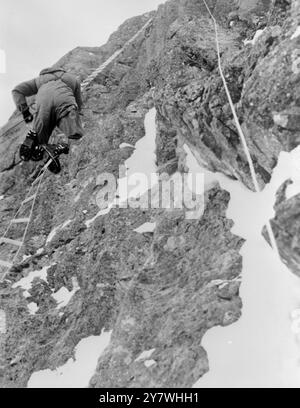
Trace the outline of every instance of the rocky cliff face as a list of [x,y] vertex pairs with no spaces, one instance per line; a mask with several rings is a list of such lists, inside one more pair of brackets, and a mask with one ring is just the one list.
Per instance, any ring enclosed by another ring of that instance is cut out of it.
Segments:
[[[232,223],[226,216],[229,194],[216,185],[205,192],[205,211],[201,219],[188,221],[183,210],[114,209],[90,222],[99,213],[96,198],[102,186],[97,176],[107,172],[119,177],[119,167],[134,153],[131,147],[121,147],[123,142],[133,145],[145,135],[144,117],[154,102],[156,110],[156,152],[158,172],[171,175],[178,171],[188,171],[181,148],[184,143],[189,146],[201,165],[213,171],[219,171],[253,189],[246,158],[236,131],[218,70],[212,22],[203,3],[198,0],[169,0],[156,11],[126,21],[103,47],[77,48],[57,62],[83,79],[121,47],[152,17],[152,25],[90,84],[84,93],[85,109],[84,114],[85,138],[72,146],[70,155],[62,160],[63,171],[59,177],[47,175],[41,188],[23,252],[27,257],[14,268],[0,289],[0,308],[6,312],[6,331],[1,334],[1,386],[24,387],[34,372],[64,365],[74,353],[74,349],[83,338],[100,335],[103,330],[112,332],[109,346],[99,360],[96,371],[90,382],[91,387],[192,386],[208,369],[208,358],[200,343],[206,331],[214,326],[231,324],[240,317],[242,304],[239,294],[242,259],[239,252],[244,241],[231,233]],[[219,23],[223,67],[249,145],[261,186],[269,181],[281,150],[289,151],[298,145],[299,118],[298,105],[299,79],[297,46],[300,36],[295,35],[300,15],[300,1],[219,1],[209,0],[209,4]],[[26,131],[24,124],[8,129],[18,121],[15,113],[0,134],[0,190],[1,232],[21,204],[37,164],[17,164],[17,151]],[[32,272],[44,270],[45,275],[32,281],[26,297],[18,282]],[[64,308],[58,305],[54,295],[64,288],[74,294]],[[294,237],[280,240],[285,258],[290,258],[290,242],[297,234],[297,230],[288,232]],[[155,232],[138,233],[134,230],[146,222],[156,222]],[[244,44],[244,40],[252,38],[258,29],[265,29],[255,44]],[[279,215],[278,224],[287,229],[293,218]],[[146,350],[151,350],[151,366],[138,357]],[[0,245],[0,255],[4,260],[8,253]],[[288,207],[295,212],[296,198]],[[34,313],[29,307],[36,304]]]
[[[247,138],[261,186],[268,182],[280,151],[293,149],[298,144],[297,121],[298,115],[296,106],[298,73],[297,62],[298,55],[295,49],[297,38],[291,39],[297,27],[299,12],[296,4],[290,18],[284,19],[284,26],[267,25],[269,19],[256,16],[255,9],[251,11],[251,20],[245,19],[245,13],[229,13],[230,7],[225,12],[218,1],[214,13],[219,18],[220,26],[219,33],[223,67],[230,90],[238,110],[238,114]],[[164,53],[165,57],[160,60],[159,72],[165,67],[161,76],[157,96],[157,104],[160,113],[171,122],[178,132],[200,156],[203,165],[214,171],[218,171],[240,180],[251,188],[252,184],[249,173],[249,167],[232,119],[232,115],[217,67],[213,26],[202,10],[197,18],[184,16],[181,24],[177,21],[171,27],[170,39],[166,46],[169,51]],[[253,47],[251,43],[245,46],[243,42],[249,35],[250,39],[258,27],[266,29]],[[272,7],[281,6],[283,11],[289,12],[288,2],[275,2]],[[230,16],[224,21],[224,16]]]
[[[300,276],[300,268],[299,264],[300,254],[299,231],[299,206],[300,195],[298,194],[290,198],[286,198],[286,191],[289,185],[293,184],[292,180],[287,180],[280,188],[277,195],[277,200],[274,207],[275,209],[275,217],[272,221],[272,225],[275,233],[279,248],[280,254],[285,263],[288,267],[295,275]],[[268,235],[264,229],[263,233],[266,239],[268,239]]]

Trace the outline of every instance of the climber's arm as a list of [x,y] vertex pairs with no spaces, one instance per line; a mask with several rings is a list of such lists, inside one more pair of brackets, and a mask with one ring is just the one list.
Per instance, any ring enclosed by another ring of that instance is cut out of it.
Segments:
[[34,95],[38,92],[38,90],[35,79],[32,80],[28,81],[27,81],[20,84],[15,87],[12,91],[12,96],[18,110],[23,113],[24,112],[29,110],[26,100],[26,96],[27,97]]

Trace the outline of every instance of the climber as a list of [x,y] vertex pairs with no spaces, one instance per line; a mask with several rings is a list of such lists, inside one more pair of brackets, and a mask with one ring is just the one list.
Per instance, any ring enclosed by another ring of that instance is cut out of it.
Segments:
[[[69,149],[68,143],[59,143],[56,145],[49,145],[48,142],[53,131],[56,126],[65,134],[68,139],[80,139],[83,135],[83,130],[79,116],[82,106],[81,89],[79,80],[73,75],[60,68],[47,68],[40,72],[39,77],[22,83],[15,87],[12,92],[13,98],[17,108],[22,114],[25,122],[28,124],[33,121],[32,129],[28,131],[26,138],[20,148],[20,160],[27,161],[31,160],[36,161],[42,160],[46,151],[51,158],[57,157],[49,167],[49,170],[57,174],[60,170],[58,156],[63,153],[68,155]],[[36,94],[36,113],[34,117],[30,110],[26,98]]]

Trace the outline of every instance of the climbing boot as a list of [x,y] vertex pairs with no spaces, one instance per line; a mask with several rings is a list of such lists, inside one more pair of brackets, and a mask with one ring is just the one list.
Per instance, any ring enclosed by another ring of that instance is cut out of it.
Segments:
[[44,150],[43,146],[39,145],[36,145],[32,151],[31,158],[32,161],[41,161],[43,159],[45,150]]
[[69,154],[69,145],[66,143],[60,143],[56,145],[55,152],[56,155],[67,154],[65,155]]
[[24,141],[20,147],[19,153],[20,157],[20,159],[24,161],[28,161],[32,158],[32,154],[34,150],[37,145],[37,133],[32,130],[30,130],[27,135]]
[[61,170],[61,167],[60,162],[58,157],[62,154],[68,154],[69,152],[69,145],[66,143],[60,143],[56,145],[45,145],[43,146],[49,157],[49,159],[53,159],[48,168],[50,170],[49,171],[55,174],[59,174]]
[[44,148],[46,152],[48,155],[48,159],[51,159],[51,162],[48,168],[49,171],[55,174],[59,174],[61,170],[61,166],[58,157],[59,156],[56,151],[56,145],[45,145]]
[[59,174],[61,171],[61,167],[60,162],[57,156],[54,160],[53,158],[52,161],[49,166],[48,168],[50,172],[52,172],[54,174]]

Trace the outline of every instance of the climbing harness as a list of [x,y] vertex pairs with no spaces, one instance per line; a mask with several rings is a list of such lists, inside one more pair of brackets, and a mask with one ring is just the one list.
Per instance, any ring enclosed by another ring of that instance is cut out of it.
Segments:
[[[216,48],[217,46],[218,64],[219,71],[223,82],[226,93],[232,112],[234,119],[246,156],[249,165],[252,181],[256,192],[259,193],[261,192],[258,181],[254,166],[247,143],[244,133],[240,124],[236,110],[223,72],[221,57],[219,38],[218,31],[218,25],[216,20],[207,4],[206,0],[202,0],[209,13],[213,21],[215,32]],[[279,259],[281,259],[280,256],[279,251],[275,237],[273,231],[270,220],[268,220],[266,225],[267,229],[270,239],[272,248],[277,254]]]
[[[51,152],[47,151],[50,158],[40,171],[38,176],[32,183],[24,201],[22,201],[21,205],[14,217],[10,222],[6,230],[0,240],[0,246],[4,244],[18,248],[10,260],[0,260],[0,282],[3,282],[5,278],[14,264],[21,250],[25,240],[32,216],[36,200],[43,178],[49,167],[55,160],[56,158],[51,155]],[[130,40],[126,42],[122,48],[118,50],[81,83],[81,89],[84,90],[94,79],[126,49],[129,45],[133,43],[140,34],[149,27],[153,20],[152,17]],[[16,223],[24,226],[23,234],[21,239],[12,239],[7,237],[12,228]],[[14,124],[1,135],[4,135],[24,121],[24,119]],[[30,205],[27,209],[27,216],[19,217],[30,203]],[[1,273],[1,268],[7,271]],[[33,192],[35,188],[35,192]]]

